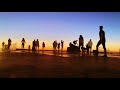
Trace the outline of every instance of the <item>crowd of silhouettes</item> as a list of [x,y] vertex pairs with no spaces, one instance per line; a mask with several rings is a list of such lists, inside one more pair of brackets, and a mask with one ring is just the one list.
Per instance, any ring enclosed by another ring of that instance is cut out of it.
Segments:
[[[35,52],[37,50],[39,50],[40,44],[39,45],[39,41],[38,38],[35,42],[35,39],[32,43],[32,51]],[[2,42],[2,47],[3,51],[5,49],[10,49],[10,48],[12,44],[12,41],[9,37],[8,42],[8,44],[5,44],[5,42]],[[23,50],[25,47],[25,42],[26,44],[25,38],[24,39],[23,37],[21,42],[22,44],[21,45]],[[45,46],[45,42],[43,42],[42,45],[42,50],[44,50]],[[28,46],[28,50],[30,51],[31,50],[31,46],[29,44]]]
[[[53,50],[56,52],[57,49],[59,53],[60,49],[61,48],[61,52],[63,50],[64,42],[65,41],[61,40],[61,44],[59,41],[58,43],[56,39],[53,43]],[[61,46],[61,47],[60,47],[60,46]]]
[[[34,51],[38,50],[39,52],[40,43],[39,45],[39,41],[38,38],[35,42],[35,39],[32,43],[32,51],[36,52]],[[30,49],[30,44],[29,47]]]
[[[93,43],[91,38],[88,43],[87,43],[85,48],[84,46],[84,39],[82,35],[79,36],[79,47],[78,45],[79,49],[80,50],[78,50],[76,44],[77,46],[77,42],[78,40],[74,40],[72,45],[72,42],[69,43],[70,48],[69,46],[67,49],[68,52],[74,52],[72,51],[78,52],[76,51],[82,52],[84,54],[87,49],[87,54],[91,53],[89,54],[91,54],[92,50],[92,47]],[[98,27],[100,28],[99,35],[100,39],[97,44],[96,47],[96,51],[97,51],[96,55],[98,55],[98,48],[100,45],[101,44],[102,44],[104,51],[104,57],[107,57],[106,44],[105,46],[106,41],[105,36],[105,32],[103,30],[103,26]]]
[[12,41],[9,37],[8,42],[7,46],[5,43],[6,42],[2,42],[2,47],[3,51],[5,49],[10,49]]
[[73,52],[71,51],[78,52],[82,52],[82,54],[85,54],[86,49],[87,50],[87,54],[91,53],[89,54],[91,54],[92,45],[93,45],[91,38],[90,40],[86,45],[86,47],[84,47],[84,39],[82,35],[80,35],[79,38],[79,45],[78,42],[77,44],[78,40],[74,40],[72,45],[72,42],[69,43],[70,48],[69,46],[68,51],[69,51]]
[[[70,47],[68,48],[74,48],[70,50],[72,50],[76,48],[77,46],[79,50],[79,52],[84,52],[85,48],[87,51],[88,55],[90,51],[90,55],[91,54],[92,48],[93,43],[91,39],[90,39],[86,45],[86,48],[84,46],[84,39],[82,35],[80,35],[79,38],[79,44],[77,44],[78,40],[74,40],[72,45],[71,41],[69,44]],[[99,34],[100,39],[97,44],[96,47],[96,51],[97,51],[96,55],[98,55],[98,47],[102,44],[104,51],[104,56],[107,57],[106,47],[105,42],[106,44],[105,33],[103,30],[103,26],[100,26],[99,29],[100,29]],[[59,52],[61,47],[61,52],[63,50],[64,42],[65,41],[61,40],[61,44],[59,41],[58,43],[56,39],[53,43],[53,50],[55,51],[58,50]],[[34,51],[39,50],[40,46],[38,38],[35,42],[35,39],[32,43],[32,51]],[[8,41],[8,45],[5,45],[5,42],[2,42],[2,48],[5,49],[5,48],[10,49],[12,41],[9,37]],[[22,48],[24,49],[26,41],[25,42],[25,38],[23,38],[21,42],[22,42]],[[45,42],[43,42],[42,45],[42,50],[44,50],[45,46]],[[30,52],[30,48],[31,48],[29,44],[28,49]]]

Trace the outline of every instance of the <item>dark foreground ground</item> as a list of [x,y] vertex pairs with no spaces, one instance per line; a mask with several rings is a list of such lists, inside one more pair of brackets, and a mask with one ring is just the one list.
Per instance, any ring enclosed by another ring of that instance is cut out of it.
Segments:
[[75,57],[77,56],[71,57],[61,57],[55,56],[43,55],[32,53],[15,53],[1,52],[0,55],[0,78],[119,78],[120,76],[120,59],[110,58],[99,57],[93,56],[85,56]]

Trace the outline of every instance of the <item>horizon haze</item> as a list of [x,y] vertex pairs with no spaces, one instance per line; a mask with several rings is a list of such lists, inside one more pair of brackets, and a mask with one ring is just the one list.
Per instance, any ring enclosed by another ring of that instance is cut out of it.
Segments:
[[[102,25],[103,25],[103,30],[105,31],[106,39],[106,48],[110,50],[108,51],[119,51],[120,47],[120,41],[119,43],[120,37],[120,22],[120,13],[118,12],[0,12],[0,49],[2,45],[3,40],[7,45],[7,41],[9,37],[10,39],[11,37],[12,43],[17,43],[17,48],[21,48],[21,42],[22,38],[25,38],[26,41],[25,48],[28,48],[28,45],[32,45],[32,41],[38,39],[39,39],[40,45],[40,50],[41,48],[43,40],[46,44],[46,50],[52,50],[52,44],[54,40],[57,40],[59,42],[62,40],[64,40],[64,50],[66,50],[69,45],[70,42],[73,42],[73,40],[78,40],[80,34],[81,35],[84,37],[84,46],[91,38],[93,42],[93,49],[96,49],[96,45],[99,39],[99,26]],[[101,50],[103,50],[101,44],[100,49]]]

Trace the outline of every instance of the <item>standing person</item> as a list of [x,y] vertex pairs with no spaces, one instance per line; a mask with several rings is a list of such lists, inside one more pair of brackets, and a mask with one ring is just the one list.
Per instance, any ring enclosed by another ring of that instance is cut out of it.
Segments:
[[105,42],[106,44],[105,33],[103,30],[103,26],[100,26],[99,29],[100,29],[99,34],[100,39],[97,44],[96,46],[97,54],[98,56],[98,48],[100,44],[102,44],[104,51],[104,57],[107,57],[106,49]]
[[55,40],[53,43],[53,49],[55,52]]
[[5,47],[5,42],[3,42],[2,45],[2,49],[6,48]]
[[58,43],[58,53],[60,48],[60,43]]
[[43,41],[42,46],[42,53],[44,54],[45,43]]
[[90,50],[90,54],[91,54],[92,48],[93,43],[91,39],[90,40],[88,43],[88,46]]
[[53,43],[53,54],[55,54],[55,40]]
[[39,50],[39,40],[37,38],[36,45],[36,49]]
[[63,50],[64,42],[65,41],[61,40],[61,50]]
[[45,43],[43,41],[42,45],[43,51],[45,47]]
[[28,51],[30,51],[30,44],[28,47]]
[[25,43],[25,39],[23,38],[21,42],[22,42],[22,47],[24,50]]
[[36,49],[35,46],[36,48],[36,43],[34,39],[32,49],[33,53],[34,51],[35,53]]
[[88,44],[89,43],[86,44],[87,54],[89,54],[89,48],[90,48]]
[[11,43],[12,41],[9,37],[8,42],[8,49],[10,49]]
[[[81,51],[81,47],[82,45],[82,49],[84,45],[84,40],[82,35],[80,35],[79,40],[79,50]],[[82,50],[83,52],[83,48]]]
[[57,48],[57,40],[55,40],[55,52]]

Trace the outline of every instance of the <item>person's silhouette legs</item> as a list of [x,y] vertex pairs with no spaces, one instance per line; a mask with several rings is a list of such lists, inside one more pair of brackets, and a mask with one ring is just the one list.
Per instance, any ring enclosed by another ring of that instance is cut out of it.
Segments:
[[98,47],[99,47],[101,43],[100,40],[99,40],[97,44],[96,49],[97,50],[96,55],[98,55]]
[[105,44],[105,42],[102,43],[104,49],[104,53],[105,55],[103,56],[107,57],[106,49]]
[[106,49],[105,44],[105,42],[100,42],[100,40],[97,44],[96,48],[97,52],[97,56],[98,54],[98,48],[100,45],[101,43],[102,45],[104,50],[104,54],[106,55],[103,56],[107,57]]

